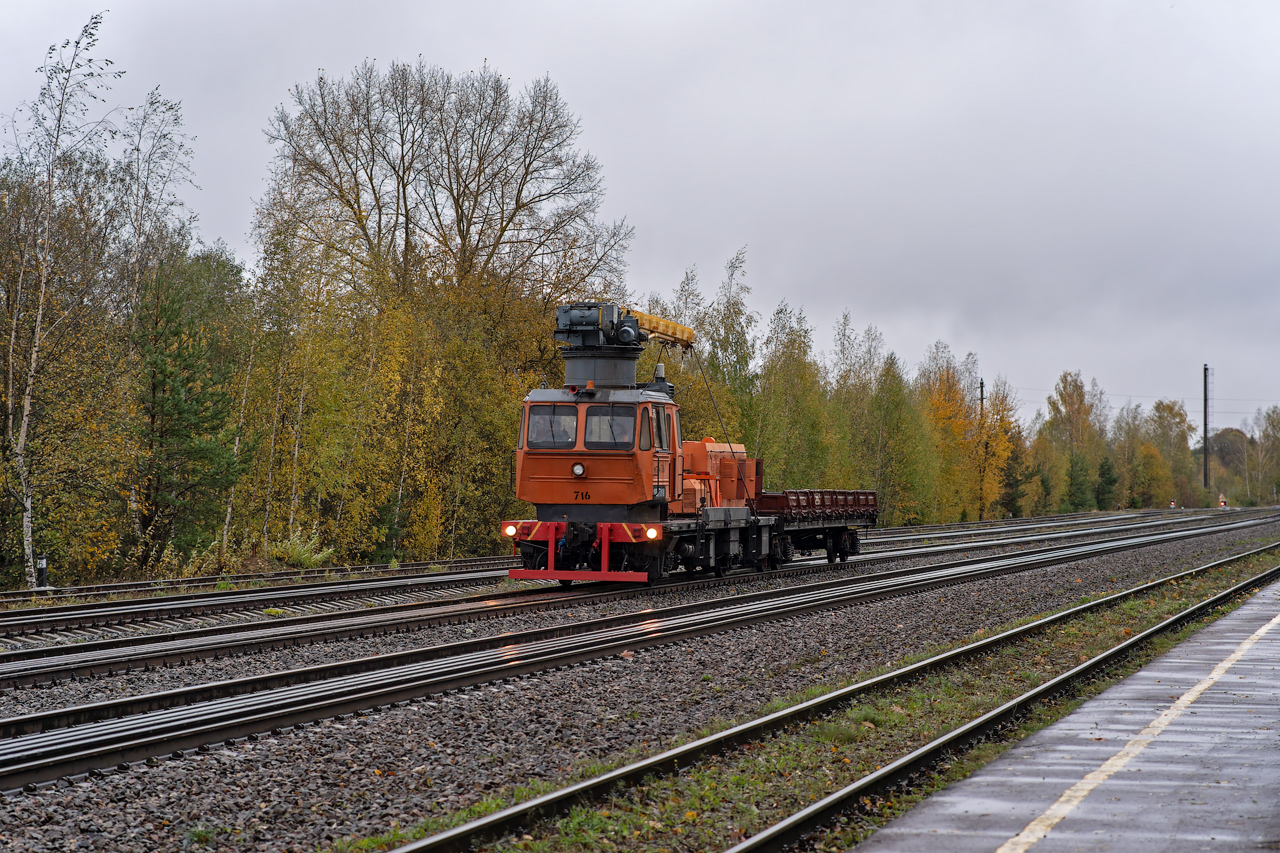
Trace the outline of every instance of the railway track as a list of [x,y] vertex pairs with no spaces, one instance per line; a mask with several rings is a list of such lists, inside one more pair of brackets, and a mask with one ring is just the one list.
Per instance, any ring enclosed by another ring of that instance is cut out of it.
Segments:
[[[182,664],[197,660],[312,643],[374,636],[568,606],[579,606],[648,595],[650,589],[626,585],[601,584],[572,591],[536,587],[457,599],[392,604],[353,611],[345,609],[274,619],[265,624],[223,624],[166,633],[96,639],[70,645],[38,645],[11,648],[0,654],[0,687],[19,687]],[[860,568],[920,556],[939,556],[960,549],[972,551],[974,546],[953,544],[864,554],[849,562]],[[770,574],[774,577],[798,576],[831,569],[823,560],[813,558]],[[684,590],[737,582],[740,578],[704,578],[666,582],[663,590]],[[1108,533],[1130,533],[1157,523],[1147,522],[1103,529]],[[988,558],[971,557],[947,564],[954,568]],[[921,572],[922,568],[909,568],[892,574],[897,576]],[[1054,548],[1032,551],[1023,555],[1053,554]],[[1197,523],[1209,526],[1222,519],[1215,516]],[[1009,544],[1007,540],[996,540],[991,545]]]
[[281,609],[334,601],[402,596],[472,585],[501,582],[506,579],[506,571],[515,561],[510,557],[492,561],[484,567],[413,575],[395,578],[373,577],[341,581],[175,595],[127,602],[106,601],[79,605],[62,605],[0,612],[0,638],[61,630],[68,631],[87,628],[163,620],[176,620],[212,614],[249,613],[268,607]]
[[390,564],[370,564],[250,573],[233,573],[185,578],[170,578],[141,581],[126,581],[44,589],[37,594],[31,590],[0,590],[0,608],[7,606],[29,606],[32,601],[74,600],[78,602],[96,598],[140,596],[167,594],[174,590],[186,592],[216,589],[241,584],[269,584],[279,581],[303,581],[336,577],[392,576],[443,570],[459,571],[471,568],[492,568],[495,564],[506,565],[510,558],[504,555],[495,557],[473,557],[426,561],[412,561],[399,564],[393,569]]
[[[8,606],[25,613],[37,608],[47,611],[60,606],[74,611],[90,603],[85,599],[165,596],[170,600],[189,599],[202,593],[229,592],[237,583],[254,585],[235,592],[268,595],[270,590],[308,583],[331,583],[338,579],[380,578],[422,574],[434,571],[458,572],[467,570],[504,569],[516,564],[510,555],[493,556],[402,563],[393,569],[389,564],[378,564],[256,573],[246,573],[128,582],[118,582],[49,589],[36,595],[30,590],[0,591],[0,613]],[[1059,528],[1078,524],[1105,525],[1114,520],[1162,514],[1169,515],[1164,511],[1101,516],[1091,513],[1057,516],[1051,522],[1040,519],[1005,519],[982,522],[873,530],[863,536],[866,544],[875,548],[907,542],[966,536],[1014,534],[1020,530]],[[75,602],[67,605],[31,603],[56,601],[60,599]]]
[[[392,853],[440,853],[470,850],[476,845],[528,829],[538,820],[565,813],[576,804],[601,800],[620,788],[672,774],[703,759],[764,739],[774,732],[832,714],[872,692],[907,683],[970,657],[989,654],[1021,639],[1148,592],[1241,559],[1280,548],[1277,542],[1128,589],[826,694],[588,779],[395,849]],[[1070,692],[1079,684],[1118,664],[1161,633],[1171,632],[1256,587],[1280,577],[1279,564],[1203,601],[1191,604],[1173,617],[1120,643],[1088,661],[882,767],[732,847],[728,853],[775,853],[792,847],[867,797],[889,796],[943,760],[964,751],[1025,715],[1034,705]]]
[[4,720],[5,732],[14,736],[0,744],[0,789],[11,790],[97,769],[126,766],[135,761],[351,713],[402,703],[426,695],[510,678],[634,650],[839,607],[950,586],[970,581],[1213,533],[1240,530],[1275,521],[1275,515],[1258,515],[1185,530],[1137,535],[1095,543],[1061,546],[1047,553],[1015,555],[915,571],[862,576],[625,615],[341,663]]
[[[451,593],[459,587],[506,583],[505,570],[516,563],[510,556],[470,562],[470,568],[390,579],[381,577],[204,593],[190,593],[123,602],[96,602],[0,612],[0,653],[69,644],[114,643],[116,647],[150,641],[147,637],[203,631],[223,632],[246,629],[251,623],[285,625],[338,618],[352,610],[371,616],[399,607],[420,606],[456,597]],[[1007,535],[1003,528],[992,531],[997,538],[956,543],[932,543],[926,546],[887,548],[893,542],[912,543],[914,535],[883,541],[853,562],[873,563],[889,552],[896,558],[979,548],[1012,546],[1091,535],[1096,532],[1133,530],[1187,522],[1189,518],[1165,516],[1119,524],[1112,518],[1088,530],[1073,529],[1032,535]],[[1224,516],[1212,513],[1190,517],[1209,524]],[[510,590],[495,590],[494,594],[505,598]],[[537,582],[524,582],[526,586],[538,587]],[[666,583],[679,583],[680,575]]]
[[866,532],[866,538],[871,541],[881,537],[945,535],[975,533],[991,530],[1056,527],[1103,522],[1116,519],[1151,518],[1160,516],[1171,517],[1184,517],[1191,514],[1210,514],[1217,510],[1176,510],[1157,509],[1153,510],[1134,510],[1119,512],[1081,512],[1044,516],[990,519],[982,521],[945,523],[925,525],[916,525],[891,528],[874,528]]
[[1040,518],[1009,520],[986,523],[982,526],[965,526],[954,528],[942,526],[932,529],[918,527],[887,529],[883,531],[872,531],[864,537],[863,543],[870,546],[878,546],[884,543],[899,545],[908,542],[934,542],[964,538],[1012,536],[1025,535],[1028,531],[1037,530],[1044,531],[1069,529],[1081,526],[1097,529],[1117,524],[1128,524],[1140,519],[1163,520],[1167,523],[1174,523],[1194,515],[1212,515],[1208,512],[1173,515],[1163,511],[1103,515],[1089,514],[1067,518],[1055,517],[1050,521]]

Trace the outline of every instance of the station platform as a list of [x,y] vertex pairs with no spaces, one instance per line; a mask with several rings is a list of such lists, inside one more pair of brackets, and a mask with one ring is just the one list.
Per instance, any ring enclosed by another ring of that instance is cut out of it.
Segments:
[[1085,703],[1072,714],[1023,740],[978,772],[927,799],[853,848],[858,853],[1065,853],[1069,851],[1107,851],[1111,853],[1280,850],[1280,583],[1276,583],[1138,672]]

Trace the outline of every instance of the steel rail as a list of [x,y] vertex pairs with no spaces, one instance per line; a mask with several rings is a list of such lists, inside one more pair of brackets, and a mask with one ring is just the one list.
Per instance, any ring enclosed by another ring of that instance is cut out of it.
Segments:
[[453,574],[465,575],[507,568],[518,559],[511,554],[495,557],[468,559],[449,571],[421,571],[416,568],[411,571],[385,576],[343,577],[340,572],[321,575],[321,579],[274,586],[250,586],[227,589],[173,593],[134,599],[111,600],[35,606],[28,608],[11,608],[0,610],[0,616],[7,618],[26,614],[45,615],[107,610],[134,605],[141,606],[174,602],[198,601],[215,597],[226,597],[266,595],[278,590],[305,589],[311,587],[340,584],[376,584],[380,581],[403,579],[407,573],[411,577]]
[[509,555],[458,558],[439,560],[409,561],[398,564],[394,569],[388,564],[360,564],[307,569],[296,569],[197,576],[188,578],[163,578],[141,581],[122,581],[35,590],[0,590],[0,605],[25,601],[148,593],[164,594],[165,589],[195,589],[215,586],[221,583],[250,583],[262,581],[321,578],[331,575],[359,576],[373,574],[387,576],[421,572],[435,567],[459,570],[472,566],[484,567],[494,561],[508,561]]
[[[1017,534],[1032,530],[1060,529],[1074,527],[1078,525],[1089,525],[1091,529],[1103,529],[1115,523],[1143,517],[1137,512],[1103,517],[1091,517],[1075,518],[1059,521],[1047,521],[1040,519],[1026,523],[1005,525],[989,528],[981,528],[950,530],[931,532],[926,531],[920,532],[907,528],[910,532],[864,538],[863,543],[870,545],[878,545],[885,542],[936,541],[963,537],[982,536],[1004,533]],[[1193,517],[1202,517],[1209,513],[1200,513]],[[1176,523],[1176,519],[1165,519],[1169,523]]]
[[100,602],[81,607],[76,606],[0,611],[0,636],[17,636],[38,632],[80,627],[90,627],[223,612],[273,604],[294,605],[374,594],[393,594],[411,592],[440,586],[476,584],[506,578],[506,567],[429,573],[393,578],[364,578],[340,581],[190,594],[142,601],[134,603]]
[[878,556],[882,554],[906,555],[970,550],[976,547],[998,547],[1079,538],[1098,532],[1109,533],[1148,529],[1188,523],[1197,525],[1212,526],[1233,523],[1241,517],[1274,516],[1264,510],[1248,510],[1232,516],[1224,521],[1222,515],[1198,515],[1176,519],[1161,518],[1118,525],[1110,525],[1089,529],[1081,529],[983,540],[920,546],[882,551],[871,551],[850,559],[852,563],[860,558]]
[[[323,568],[231,573],[180,578],[162,578],[138,581],[121,581],[34,590],[0,590],[0,605],[30,601],[146,593],[165,595],[168,589],[193,590],[225,583],[250,583],[266,581],[319,578],[335,575],[353,576],[373,574],[383,576],[394,576],[418,572],[435,567],[457,570],[471,566],[488,567],[492,562],[506,563],[512,560],[511,555],[501,555],[403,562],[393,569],[390,564],[357,564]],[[1046,516],[1032,519],[994,519],[982,522],[873,529],[867,533],[878,542],[915,538],[931,530],[964,532],[985,527],[1014,529],[1018,526],[1054,526],[1055,522],[1046,521]],[[1064,520],[1058,524],[1076,523],[1101,518],[1095,513],[1076,513],[1051,517]],[[1140,514],[1126,513],[1122,518]]]
[[[525,590],[534,599],[500,604],[491,597],[481,596],[454,603],[443,602],[429,608],[402,609],[405,604],[386,608],[387,613],[375,618],[367,613],[332,621],[316,629],[305,622],[292,626],[276,623],[265,626],[227,626],[134,639],[154,640],[146,648],[137,649],[123,640],[107,641],[102,649],[84,647],[100,644],[43,647],[10,653],[0,658],[0,687],[15,688],[101,674],[116,674],[257,650],[411,630],[424,627],[473,621],[558,606],[580,606],[641,595],[644,589],[630,586],[595,593]],[[720,599],[572,623],[551,629],[549,636],[561,636],[641,619],[710,610],[733,604],[773,599],[786,592],[823,590],[855,586],[988,562],[991,558],[979,556],[925,566],[916,566],[806,584],[781,590],[761,590]],[[366,668],[385,668],[408,661],[415,651],[372,657]],[[687,589],[726,584],[726,579],[705,578],[673,585],[667,588]],[[1020,552],[1019,560],[1056,555],[1067,545]],[[506,634],[496,641],[470,640],[468,647],[486,648],[511,642]],[[792,569],[788,574],[801,574],[829,568],[816,560],[812,565]],[[18,734],[4,721],[0,721],[0,738]],[[149,702],[127,713],[155,710],[159,705]],[[67,725],[91,721],[82,714]],[[1129,542],[1121,537],[1091,543]],[[113,706],[130,706],[131,700],[118,700]],[[315,677],[328,677],[353,671],[348,670]],[[226,627],[239,627],[227,637]],[[271,687],[287,683],[276,678]]]
[[[1049,616],[840,689],[626,765],[395,849],[391,853],[440,853],[469,850],[474,844],[497,838],[527,827],[536,820],[567,812],[573,805],[600,800],[618,788],[678,772],[702,759],[722,753],[791,726],[827,716],[852,704],[860,697],[877,690],[909,682],[921,676],[976,655],[980,655],[1083,614],[1099,610],[1165,585],[1245,558],[1280,548],[1277,542],[1152,581]],[[1220,594],[1230,597],[1268,578],[1280,575],[1280,565]]]
[[[379,594],[393,595],[443,585],[470,585],[501,578],[504,569],[479,568],[419,574],[406,577],[371,577],[223,591],[180,594],[125,602],[111,601],[0,611],[0,638],[79,628],[100,628],[123,624],[229,612],[280,604],[290,606],[359,596],[365,589],[376,589]],[[933,545],[915,550],[895,549],[894,553],[908,556],[917,553],[941,553],[947,550],[968,550],[974,547],[993,547],[1089,535],[1083,531],[1068,531],[1054,534],[1003,538],[989,543],[973,542]],[[1124,525],[1107,525],[1098,530],[1118,531],[1190,521],[1211,524],[1222,520],[1218,513],[1172,520],[1164,518]],[[504,560],[508,566],[516,564],[516,557],[492,558],[491,566]],[[862,556],[869,558],[885,552],[874,551]]]
[[[625,650],[649,647],[854,604],[954,585],[975,578],[1005,574],[1044,564],[1045,558],[1005,558],[967,569],[933,572],[934,577],[916,577],[865,584],[855,589],[805,590],[772,601],[745,603],[713,611],[661,618],[652,613],[639,622],[563,637],[512,643],[519,635],[507,637],[508,645],[477,651],[468,651],[372,673],[367,672],[138,715],[36,733],[0,742],[0,790],[10,790],[63,776],[237,738],[276,728],[393,704],[422,696],[606,657]],[[1124,549],[1116,543],[1089,550],[1086,545],[1065,549],[1055,563]],[[1197,535],[1197,530],[1135,537],[1128,548]],[[1238,522],[1239,528],[1263,522]]]
[[[395,577],[435,567],[448,567],[454,571],[503,567],[516,562],[512,555],[409,562],[399,565],[394,571],[387,563],[256,573],[246,573],[128,582],[119,582],[60,588],[38,596],[29,590],[0,591],[0,604],[99,594],[110,595],[132,592],[159,592],[158,598],[173,601],[188,599],[205,593],[196,592],[164,593],[164,589],[173,588],[187,590],[230,583],[313,578],[327,578],[333,574],[349,576],[342,580],[357,580],[360,574],[381,577]],[[985,529],[995,532],[1096,522],[1147,515],[1151,513],[1129,513],[1122,515],[1099,516],[1095,513],[1054,516],[1062,521],[1046,521],[1042,518],[1028,519],[1005,519],[982,522],[980,528],[974,523],[886,528],[872,532],[862,541],[878,544],[927,538],[927,531],[935,529],[963,534]],[[123,601],[79,602],[67,605],[39,605],[28,608],[10,608],[17,612],[33,613],[65,612],[118,605]],[[213,592],[248,594],[262,593],[265,589],[259,587],[240,590],[226,590]],[[333,583],[333,579],[306,582]]]
[[[640,596],[650,591],[643,587],[624,586],[584,592],[529,590],[437,602],[390,605],[359,612],[341,611],[275,620],[269,623],[230,624],[179,632],[13,650],[0,655],[0,689],[52,683],[71,678],[120,673],[301,644],[404,632],[433,626],[508,616],[520,612],[591,604]],[[990,557],[978,556],[931,566],[917,566],[855,577],[854,584],[872,578],[900,577],[987,561]],[[689,589],[735,582],[741,578],[681,581],[663,586],[664,590]],[[860,557],[859,565],[902,559],[906,554],[887,552]],[[830,569],[830,565],[816,561],[778,574],[797,575]],[[697,607],[718,606],[726,601],[741,601],[749,597],[772,598],[778,591],[767,590]],[[1064,545],[1020,552],[1019,557],[1058,554]],[[816,584],[823,588],[847,585],[852,579],[840,578]],[[1092,543],[1129,540],[1112,536]],[[929,548],[916,551],[934,554]]]
[[[264,624],[271,624],[282,630],[289,626],[349,618],[349,611],[329,611],[274,619],[269,623],[262,620],[236,622],[153,634],[119,636],[95,639],[78,638],[75,642],[6,648],[0,642],[0,662],[27,658],[86,653],[103,649],[145,645],[183,638],[192,638],[247,631]],[[956,551],[970,551],[1049,541],[1066,538],[1074,539],[1099,534],[1168,526],[1171,522],[1164,519],[1061,533],[872,551],[854,557],[846,562],[861,566],[918,556],[934,556]],[[51,628],[42,623],[20,619],[11,620],[8,634],[4,633],[5,620],[0,619],[0,639],[31,636],[59,630],[90,629],[105,630],[123,623],[133,624],[159,619],[173,619],[196,614],[176,613],[164,608],[165,600],[116,606],[122,615],[116,620],[103,613],[101,606],[94,606],[95,617],[88,626],[75,619],[76,625],[66,625],[57,618]],[[469,570],[459,573],[434,573],[426,575],[428,585],[463,586],[494,579],[498,576],[478,570]],[[268,604],[299,604],[282,601],[270,590],[235,591],[250,599],[239,606],[227,608],[219,603],[212,613],[249,611]],[[772,571],[772,576],[785,576],[825,570],[830,565],[823,565],[820,559],[795,561]],[[366,608],[362,611],[365,616],[436,606],[432,602],[415,601]],[[679,576],[655,585],[665,590],[716,584],[701,577],[691,580]],[[608,584],[602,588],[612,590],[612,598],[624,598],[642,594],[649,588],[635,585]],[[527,595],[547,596],[544,591],[535,589],[491,594],[488,599],[517,598]],[[154,661],[136,660],[124,669],[139,669],[148,666],[182,661],[180,655]],[[1211,525],[1223,523],[1223,516],[1212,515],[1180,520],[1198,524]],[[109,666],[76,671],[77,676],[114,671]],[[750,570],[733,572],[720,582],[727,583],[752,574]],[[365,579],[358,581],[361,587],[379,587],[384,579]],[[388,595],[403,594],[404,589],[390,588],[369,594]],[[315,584],[305,584],[295,588],[305,590],[319,589]],[[585,586],[589,593],[601,587],[602,583]],[[413,578],[387,581],[392,584],[404,584]],[[336,598],[361,597],[359,591]],[[453,583],[451,579],[460,574],[464,576],[464,581]],[[362,635],[357,632],[338,635],[334,638]],[[571,603],[575,598],[567,594],[561,600]],[[336,600],[327,594],[323,600]]]
[[[990,558],[974,557],[923,567],[911,567],[866,575],[826,580],[778,590],[765,590],[739,594],[731,597],[593,619],[433,647],[307,667],[301,669],[191,687],[4,720],[0,720],[0,738],[109,719],[289,685],[393,667],[459,653],[496,648],[521,642],[561,637],[648,620],[709,611],[725,607],[777,599],[783,595],[860,587],[927,572],[939,573],[988,562]],[[22,683],[73,674],[74,661],[66,670],[50,669],[18,680],[13,672],[6,673],[11,683]],[[1063,545],[1020,554],[1018,559],[1045,558],[1061,552]],[[723,581],[708,579],[685,584],[690,587]],[[595,601],[613,599],[609,593],[590,596]],[[569,602],[575,607],[589,602],[580,596]],[[461,614],[459,621],[472,621],[474,614]],[[191,650],[185,650],[188,658],[197,657]]]
[[[875,528],[867,532],[870,538],[876,538],[883,534],[892,536],[896,530],[912,534],[968,530],[980,530],[1005,527],[1033,526],[1043,523],[1072,523],[1076,521],[1105,520],[1110,519],[1173,514],[1167,509],[1152,509],[1102,513],[1091,511],[1032,517],[989,519],[983,521],[943,523],[935,524],[902,526],[891,528]],[[1191,510],[1192,513],[1204,510]]]

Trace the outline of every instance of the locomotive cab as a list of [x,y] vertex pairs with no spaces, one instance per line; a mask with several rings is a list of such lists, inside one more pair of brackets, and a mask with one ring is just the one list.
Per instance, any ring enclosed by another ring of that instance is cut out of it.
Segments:
[[517,497],[535,505],[539,521],[577,520],[595,522],[660,522],[666,518],[669,502],[682,497],[678,407],[666,393],[644,389],[587,389],[575,393],[559,390],[533,391],[525,401],[517,450]]

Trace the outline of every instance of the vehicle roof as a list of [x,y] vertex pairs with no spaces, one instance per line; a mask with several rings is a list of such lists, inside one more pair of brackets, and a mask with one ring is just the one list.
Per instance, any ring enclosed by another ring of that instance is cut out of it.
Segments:
[[668,395],[654,390],[635,388],[616,388],[596,389],[592,392],[582,392],[575,394],[564,388],[554,389],[535,389],[528,394],[525,400],[531,403],[640,403],[644,402],[673,403],[673,399]]

